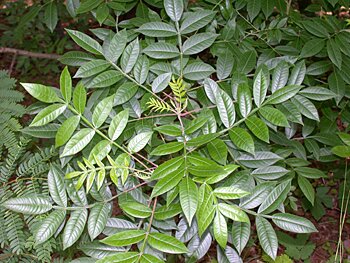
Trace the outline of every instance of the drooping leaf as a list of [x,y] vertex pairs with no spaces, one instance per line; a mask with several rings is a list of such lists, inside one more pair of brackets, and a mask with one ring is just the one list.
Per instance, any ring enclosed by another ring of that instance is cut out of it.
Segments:
[[69,103],[71,99],[72,93],[72,83],[71,76],[68,70],[68,67],[65,67],[60,76],[60,87],[61,93],[66,102]]
[[64,220],[66,216],[66,211],[62,210],[56,210],[51,213],[41,222],[40,226],[37,230],[35,236],[35,240],[37,244],[41,244],[45,242],[56,233],[56,232]]
[[198,189],[196,185],[193,181],[189,176],[185,176],[187,177],[184,177],[179,185],[180,205],[181,203],[182,210],[190,226],[191,226],[192,220],[196,212],[198,204]]
[[264,251],[273,259],[275,259],[277,255],[278,244],[278,240],[275,232],[273,228],[269,222],[264,218],[257,215],[256,220],[256,224],[257,232],[260,244]]
[[70,215],[70,217],[67,222],[63,233],[63,249],[65,249],[71,246],[78,240],[82,233],[84,229],[85,225],[87,221],[88,213],[87,209],[83,208],[78,210],[73,211]]
[[218,211],[217,210],[216,215],[214,218],[213,225],[214,236],[219,245],[223,248],[225,248],[227,243],[228,237],[227,223],[225,217]]
[[52,164],[49,171],[47,178],[50,195],[56,204],[65,207],[67,206],[67,197],[64,180],[64,175],[60,168],[56,164]]
[[109,214],[110,209],[110,205],[107,203],[97,203],[92,207],[88,220],[88,230],[91,240],[95,239],[103,230],[105,228]]

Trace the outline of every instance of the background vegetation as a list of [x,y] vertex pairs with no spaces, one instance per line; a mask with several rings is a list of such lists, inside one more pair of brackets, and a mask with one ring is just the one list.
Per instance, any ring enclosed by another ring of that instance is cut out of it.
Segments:
[[64,1],[4,1],[1,5],[0,48],[1,66],[5,71],[0,71],[0,148],[1,152],[0,229],[1,262],[257,262],[348,262],[350,247],[348,213],[350,182],[347,178],[347,159],[350,155],[349,67],[350,61],[349,0],[299,1],[270,0],[206,1],[153,0],[137,1],[68,0]]

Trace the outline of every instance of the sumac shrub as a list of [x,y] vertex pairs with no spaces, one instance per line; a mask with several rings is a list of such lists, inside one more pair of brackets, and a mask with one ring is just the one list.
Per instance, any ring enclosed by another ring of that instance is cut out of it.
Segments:
[[[297,3],[280,1],[186,1],[176,0],[154,1],[111,1],[106,4],[101,1],[85,0],[81,5],[108,22],[108,26],[92,30],[94,36],[71,29],[65,30],[82,50],[68,52],[59,60],[67,66],[60,76],[60,90],[39,84],[21,83],[26,91],[40,102],[37,106],[38,111],[26,132],[39,137],[43,134],[51,134],[59,154],[59,164],[53,164],[48,175],[49,196],[33,195],[9,199],[2,204],[8,209],[25,214],[42,214],[43,219],[35,234],[36,243],[40,244],[56,238],[61,239],[63,250],[84,252],[85,256],[75,262],[160,262],[184,259],[192,263],[204,257],[212,245],[217,244],[217,261],[222,262],[241,262],[240,254],[249,240],[253,224],[261,248],[273,259],[277,257],[278,241],[274,227],[296,233],[309,233],[318,231],[309,220],[293,214],[302,198],[312,207],[315,200],[314,181],[328,175],[310,165],[315,161],[329,162],[337,159],[330,148],[343,143],[335,136],[340,124],[349,121],[347,98],[350,36],[344,21],[337,17],[316,12],[321,10],[337,10],[349,1],[332,1],[297,11]],[[72,79],[73,66],[78,68],[74,75]]]

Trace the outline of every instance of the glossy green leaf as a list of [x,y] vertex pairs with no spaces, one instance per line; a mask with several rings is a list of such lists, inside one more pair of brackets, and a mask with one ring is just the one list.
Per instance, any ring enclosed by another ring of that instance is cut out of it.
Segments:
[[314,38],[306,42],[302,49],[301,50],[300,57],[304,58],[309,57],[311,57],[317,54],[323,49],[325,45],[325,41],[322,41],[324,40],[318,38]]
[[42,126],[47,124],[51,122],[57,118],[65,111],[67,106],[63,104],[53,104],[49,106],[40,111],[35,117],[31,123],[30,126]]
[[276,67],[273,72],[272,79],[271,88],[271,92],[273,93],[277,90],[281,88],[285,87],[288,81],[289,73],[289,65],[285,61],[281,61]]
[[76,210],[71,213],[69,218],[66,224],[63,234],[63,248],[65,249],[71,246],[78,240],[82,233],[84,229],[85,225],[87,221],[88,213],[87,209],[82,209]]
[[65,67],[60,76],[60,87],[61,93],[66,102],[68,102],[68,104],[71,100],[72,92],[72,83],[71,76],[68,70],[68,67]]
[[250,236],[250,222],[233,222],[232,229],[232,242],[234,246],[237,250],[240,255],[247,244],[249,240]]
[[86,78],[94,76],[102,72],[110,67],[110,63],[108,61],[100,59],[96,59],[91,61],[90,61],[83,64],[78,70],[74,76],[74,78]]
[[151,178],[152,180],[156,180],[162,178],[171,173],[178,170],[182,165],[183,167],[184,160],[185,159],[181,156],[166,161],[160,165],[154,170]]
[[158,196],[167,192],[171,190],[176,186],[179,184],[183,177],[185,172],[186,171],[182,168],[183,169],[178,169],[173,172],[169,173],[160,179],[156,184],[153,189],[151,197],[152,196],[153,197]]
[[141,256],[140,263],[164,263],[164,261],[152,255],[148,254],[144,254]]
[[326,175],[321,171],[319,169],[307,167],[297,167],[293,169],[300,175],[306,178],[314,179],[318,179],[324,177],[326,177]]
[[77,116],[72,116],[63,122],[61,126],[58,129],[55,138],[55,146],[58,147],[59,147],[65,144],[70,138],[78,126],[80,121],[80,117],[76,115]]
[[182,50],[184,55],[191,55],[199,53],[208,48],[213,44],[215,40],[218,36],[217,34],[207,33],[199,33],[190,37],[183,43]]
[[190,15],[185,17],[181,24],[180,30],[182,34],[187,34],[195,31],[209,24],[210,21],[214,18],[215,14],[216,13],[210,10],[200,10],[190,14]]
[[154,43],[145,48],[143,51],[146,55],[152,58],[159,59],[169,59],[177,57],[180,54],[178,49],[175,45],[168,43],[160,42],[156,42],[158,43]]
[[245,123],[250,131],[259,139],[268,143],[269,141],[269,131],[267,126],[262,120],[255,116],[251,116],[245,120]]
[[190,80],[199,80],[204,79],[211,75],[215,70],[213,67],[208,64],[201,62],[195,62],[188,64],[183,71],[184,77]]
[[257,215],[256,220],[256,225],[258,237],[261,246],[266,253],[273,259],[275,259],[277,255],[278,245],[278,240],[275,232],[273,228],[269,222],[264,218]]
[[226,128],[232,127],[235,121],[236,116],[235,111],[234,105],[232,100],[227,93],[220,89],[219,88],[218,92],[215,97],[216,103],[218,110],[220,118]]
[[103,51],[101,45],[95,40],[89,36],[81,32],[73,30],[67,29],[66,30],[72,39],[81,47],[87,51],[94,54],[98,55],[102,55],[103,53]]
[[296,233],[308,233],[317,232],[317,230],[314,226],[308,219],[298,216],[290,214],[282,213],[276,213],[275,215],[274,213],[272,220],[276,225],[284,230]]
[[176,22],[180,20],[184,9],[183,1],[171,0],[165,0],[164,3],[164,7],[167,14],[171,19],[171,20],[176,21]]
[[189,252],[185,245],[174,237],[160,233],[150,233],[147,240],[149,245],[158,250],[164,252],[172,254],[179,254],[185,253]]
[[126,46],[127,42],[127,34],[126,30],[120,30],[122,31],[118,31],[113,37],[109,44],[108,48],[104,50],[104,55],[107,60],[112,62],[115,63],[116,63],[118,59],[122,54]]
[[237,97],[239,107],[241,115],[245,118],[246,118],[252,109],[252,99],[251,92],[248,85],[245,83],[243,83],[238,86]]
[[199,188],[199,201],[197,214],[197,218],[199,235],[201,236],[205,231],[211,223],[214,218],[215,214],[215,208],[213,204],[214,200],[214,198],[211,187],[205,184],[201,184],[203,185]]
[[120,252],[122,253],[117,253],[110,256],[104,257],[104,258],[97,261],[96,263],[111,263],[109,262],[118,263],[135,263],[138,259],[140,257],[138,252]]
[[223,141],[219,139],[215,139],[207,145],[208,151],[211,158],[220,164],[225,165],[227,160],[228,151],[228,147],[226,145]]
[[150,65],[149,59],[145,56],[143,55],[139,57],[133,69],[133,74],[135,79],[139,84],[143,84],[146,80],[148,76],[149,72],[149,63]]
[[85,109],[86,104],[87,94],[85,89],[83,85],[77,85],[73,93],[73,100],[74,108],[81,114],[83,114]]
[[115,95],[113,95],[103,99],[103,100],[98,103],[93,112],[92,118],[92,122],[95,127],[98,128],[103,124],[108,117],[113,107],[113,104]]
[[122,55],[120,65],[121,63],[121,67],[124,72],[127,73],[131,72],[131,71],[136,63],[140,52],[140,47],[138,39],[136,39],[128,45],[125,49]]
[[328,56],[332,62],[334,64],[340,69],[342,65],[342,55],[340,50],[337,44],[334,39],[331,39],[327,40],[327,50]]
[[40,227],[37,230],[35,234],[35,238],[36,244],[41,244],[45,242],[53,236],[56,232],[64,220],[66,216],[66,211],[62,210],[56,210],[51,213],[40,223]]
[[213,225],[214,236],[219,245],[223,248],[225,248],[227,243],[228,238],[228,234],[227,223],[225,217],[218,211],[217,210],[216,215],[214,218]]
[[62,154],[61,153],[61,157],[72,155],[77,153],[87,146],[94,136],[96,131],[90,128],[83,128],[74,135],[73,136],[68,142],[65,147]]
[[250,134],[244,129],[243,128],[235,127],[229,131],[229,136],[232,142],[239,148],[252,154],[254,154],[255,150],[254,141]]
[[137,31],[147,36],[154,37],[165,37],[176,36],[177,34],[177,32],[174,26],[173,25],[162,22],[150,22],[142,25]]
[[225,79],[230,76],[231,73],[233,68],[234,63],[234,59],[232,54],[230,50],[229,49],[225,49],[225,52],[221,54],[218,55],[217,63],[216,65],[217,77],[221,80]]
[[109,138],[113,141],[115,141],[123,132],[127,125],[129,117],[129,111],[127,110],[123,110],[114,117],[111,122],[109,126],[108,133]]
[[145,238],[146,232],[143,230],[130,230],[126,231],[123,231],[108,237],[100,241],[105,244],[107,244],[113,246],[124,246],[131,245],[137,243],[141,241]]
[[150,216],[152,212],[150,208],[140,203],[132,201],[133,202],[128,202],[130,201],[123,203],[120,204],[121,209],[128,214],[137,218],[146,218]]
[[131,139],[128,145],[128,149],[131,153],[135,153],[141,151],[148,143],[152,136],[153,132],[142,132]]
[[158,93],[164,90],[168,85],[171,80],[172,73],[165,73],[160,75],[156,78],[154,80],[152,83],[152,91],[156,93]]
[[289,127],[289,125],[288,121],[286,117],[282,112],[275,108],[269,106],[265,106],[265,107],[260,108],[259,112],[261,115],[263,117],[268,121],[275,125],[285,127]]
[[184,177],[179,185],[180,205],[181,203],[182,210],[186,218],[189,225],[191,226],[192,220],[196,212],[198,204],[198,189],[196,185],[193,181],[189,176],[185,176],[187,177]]
[[314,205],[315,195],[315,191],[312,185],[308,179],[304,177],[299,175],[298,178],[298,184],[302,192],[305,196],[310,202],[313,206]]
[[21,84],[28,93],[33,97],[40,101],[47,103],[59,102],[60,100],[60,98],[59,98],[54,90],[54,88],[46,86],[39,84],[25,83],[21,83]]
[[303,83],[306,72],[306,70],[305,61],[303,60],[294,65],[294,67],[291,72],[288,82],[288,85],[300,85]]
[[218,208],[221,214],[222,214],[228,218],[232,219],[234,221],[244,222],[248,222],[249,220],[249,219],[245,212],[235,205],[231,205],[224,203],[219,203],[218,206]]
[[102,203],[98,204],[98,203],[92,207],[88,220],[88,232],[90,236],[91,240],[95,239],[103,230],[105,228],[109,214],[110,209],[110,205],[107,203]]
[[254,101],[257,107],[260,107],[264,101],[266,96],[267,90],[267,81],[266,77],[263,72],[264,71],[260,71],[257,75],[254,80],[253,89],[253,93]]
[[318,101],[322,101],[331,99],[335,97],[336,95],[334,92],[328,89],[321,87],[316,86],[314,87],[310,87],[303,89],[299,92],[299,94],[309,99]]
[[27,196],[25,197],[21,197],[13,198],[9,199],[1,204],[5,208],[18,213],[26,214],[30,214],[34,215],[38,214],[42,214],[51,210],[52,206],[50,202],[47,198],[36,196]]
[[275,180],[280,178],[287,174],[290,171],[283,167],[277,166],[267,166],[265,167],[260,167],[254,170],[251,174],[252,175],[257,178],[264,180]]
[[258,213],[268,214],[274,211],[283,203],[287,196],[290,190],[291,185],[291,181],[289,180],[281,183],[273,189],[270,193],[262,203],[259,208]]
[[162,155],[166,155],[170,154],[175,153],[183,149],[184,148],[184,144],[181,142],[169,142],[171,143],[162,144],[155,148],[151,153],[151,155],[162,156]]
[[156,128],[154,129],[157,131],[163,134],[171,136],[181,136],[182,133],[180,127],[175,125],[163,125]]
[[123,78],[123,76],[119,71],[113,70],[108,70],[101,73],[92,79],[91,82],[88,83],[87,88],[103,88],[111,86],[116,83]]
[[67,206],[67,196],[65,188],[64,177],[64,175],[59,166],[52,164],[49,171],[47,178],[50,195],[56,204],[65,207]]
[[310,119],[314,120],[319,121],[319,117],[318,112],[315,106],[311,101],[304,97],[299,95],[296,95],[292,100],[293,104],[298,108],[301,114]]
[[280,156],[271,152],[261,151],[257,151],[254,156],[253,156],[249,154],[243,154],[236,159],[237,160],[242,164],[247,167],[250,168],[258,168],[264,166],[268,166],[273,164],[282,159]]
[[216,197],[222,199],[238,199],[243,197],[249,194],[250,193],[233,186],[230,186],[226,187],[219,187],[214,190],[214,192],[213,192]]
[[134,83],[130,82],[125,82],[118,88],[116,93],[115,96],[114,105],[120,105],[125,103],[131,99],[135,95],[138,90],[138,86]]
[[52,32],[53,32],[57,24],[58,20],[57,4],[55,2],[51,2],[45,7],[44,20],[44,21],[46,25],[50,30]]
[[301,88],[301,86],[297,85],[289,85],[275,91],[267,100],[266,103],[271,104],[278,104],[283,102],[293,97],[298,93]]

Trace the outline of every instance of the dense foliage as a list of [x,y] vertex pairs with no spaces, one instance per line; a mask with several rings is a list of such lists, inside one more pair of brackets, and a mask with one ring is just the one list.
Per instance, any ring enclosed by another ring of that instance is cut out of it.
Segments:
[[[61,72],[59,89],[41,84],[21,83],[25,90],[38,101],[29,108],[35,116],[30,125],[22,130],[23,135],[16,135],[21,128],[16,120],[16,129],[0,130],[11,133],[14,150],[6,145],[3,154],[8,157],[2,167],[0,179],[4,182],[0,197],[3,207],[0,226],[0,241],[11,261],[30,259],[29,254],[40,261],[51,262],[48,256],[37,250],[56,251],[55,260],[81,262],[177,262],[181,258],[189,262],[196,262],[205,256],[211,246],[216,243],[217,262],[242,262],[241,255],[253,231],[257,233],[259,244],[268,256],[266,260],[276,259],[279,237],[275,231],[276,227],[294,233],[310,233],[318,231],[310,220],[294,214],[303,199],[303,209],[310,209],[319,202],[312,183],[328,175],[314,166],[315,162],[331,162],[349,156],[350,141],[347,124],[350,118],[348,100],[349,96],[350,34],[340,16],[330,16],[321,12],[340,10],[348,1],[326,1],[308,6],[304,14],[296,11],[291,1],[201,1],[185,2],[178,0],[152,1],[109,1],[89,0],[81,1],[66,1],[72,15],[91,13],[103,27],[91,30],[94,36],[72,29],[65,30],[81,50],[68,52],[59,59],[68,66]],[[24,154],[29,137],[52,139],[58,155],[50,148],[35,154]],[[52,0],[48,5],[51,11],[46,11],[45,24],[53,31],[57,22],[57,6]],[[18,114],[7,118],[12,120],[23,115],[24,109],[17,107]],[[10,96],[16,104],[22,97]],[[25,232],[21,229],[25,223],[30,227]],[[17,177],[14,181],[8,181],[14,173]],[[73,66],[78,68],[72,79]],[[46,174],[48,180],[40,180]]]

